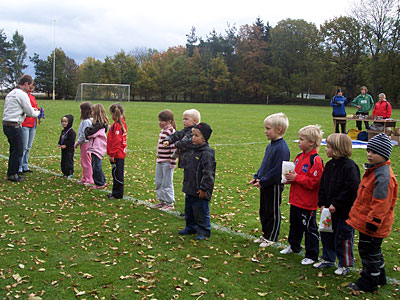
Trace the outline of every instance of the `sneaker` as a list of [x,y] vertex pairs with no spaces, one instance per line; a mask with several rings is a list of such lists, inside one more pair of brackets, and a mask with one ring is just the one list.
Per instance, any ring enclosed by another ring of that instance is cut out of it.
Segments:
[[21,182],[25,181],[24,177],[17,175],[19,174],[15,174],[13,175],[7,176],[7,180],[14,182]]
[[261,243],[260,243],[259,247],[264,248],[271,246],[275,244],[275,242],[265,239],[265,241],[264,241]]
[[185,229],[178,231],[179,236],[180,235],[184,235],[195,234],[194,230],[193,232],[186,229]]
[[72,177],[72,175],[67,175],[66,177],[69,179],[73,178]]
[[339,267],[333,272],[337,275],[341,275],[342,276],[346,274],[350,271],[350,268],[346,267]]
[[309,258],[304,258],[301,262],[302,265],[309,265],[314,263],[314,260],[313,260]]
[[161,209],[161,210],[166,211],[173,211],[175,209],[173,204],[167,205],[169,204],[165,204]]
[[109,194],[107,196],[108,199],[113,200],[118,199],[122,199],[118,197],[113,196],[115,195]]
[[199,234],[195,237],[195,240],[204,240],[208,238],[209,237]]
[[23,173],[29,173],[34,172],[32,170],[28,169],[26,170],[22,170]]
[[294,252],[291,247],[292,246],[289,246],[284,249],[280,251],[280,254],[289,254],[294,253]]
[[313,263],[313,267],[318,269],[327,268],[334,266],[334,263],[323,259],[322,260],[314,264]]
[[261,243],[266,241],[266,239],[262,236],[261,236],[253,241],[255,242],[253,243]]
[[154,205],[153,204],[153,208],[160,209],[163,207],[164,207],[164,203],[160,202],[158,203]]
[[361,290],[357,285],[356,283],[349,283],[346,287],[352,290],[353,291],[355,291],[360,292]]
[[104,189],[106,186],[106,184],[105,184],[101,186],[95,185],[94,185],[90,188],[95,189]]

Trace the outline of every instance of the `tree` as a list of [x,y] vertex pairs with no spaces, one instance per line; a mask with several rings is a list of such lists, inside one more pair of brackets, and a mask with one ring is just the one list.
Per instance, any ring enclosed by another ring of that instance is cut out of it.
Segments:
[[35,88],[37,91],[41,91],[46,93],[49,98],[50,98],[50,94],[52,93],[52,64],[48,64],[48,60],[42,60],[37,53],[34,53],[33,57],[30,57],[30,61],[34,64],[35,74]]
[[7,37],[2,28],[0,31],[0,87],[4,86],[6,83],[7,78],[10,70],[10,63],[9,59],[10,45],[8,41],[7,43]]
[[19,34],[17,30],[14,34],[10,44],[9,59],[10,63],[9,68],[9,72],[7,78],[7,83],[10,87],[12,86],[16,86],[20,78],[23,74],[23,70],[28,66],[24,62],[27,56],[26,45],[25,45],[23,36]]
[[272,42],[271,48],[273,55],[274,66],[278,67],[280,75],[275,83],[282,87],[281,92],[285,92],[289,96],[293,97],[299,93],[314,91],[319,88],[312,80],[317,77],[319,72],[317,63],[320,59],[320,40],[317,27],[312,23],[309,23],[303,20],[298,20],[286,19],[278,23],[276,27],[271,30]]
[[361,27],[360,23],[355,18],[349,17],[338,17],[324,23],[321,27],[321,33],[324,41],[323,43],[326,53],[325,59],[326,70],[329,75],[330,81],[333,85],[344,87],[347,93],[347,97],[352,98],[354,97],[357,86],[363,83],[362,63],[365,52],[365,43],[362,36]]
[[399,41],[400,28],[399,24],[400,18],[400,9],[398,0],[361,0],[355,4],[352,12],[360,23],[364,38],[367,44],[368,53],[371,57],[368,75],[369,79],[373,86],[373,94],[377,94],[380,89],[385,85],[386,77],[380,70],[384,64],[380,61],[381,55],[385,56],[386,54],[395,51]]
[[101,81],[102,73],[102,69],[103,63],[99,60],[96,59],[92,57],[87,57],[82,63],[79,67],[78,72],[78,81],[81,83],[98,83]]

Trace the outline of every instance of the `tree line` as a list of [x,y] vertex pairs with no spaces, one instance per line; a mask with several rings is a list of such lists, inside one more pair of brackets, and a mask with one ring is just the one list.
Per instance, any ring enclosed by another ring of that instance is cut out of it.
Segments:
[[[386,93],[388,100],[394,104],[400,102],[400,56],[399,52],[400,20],[398,0],[360,0],[354,6],[351,15],[336,17],[323,23],[319,28],[314,24],[301,19],[286,19],[279,22],[273,27],[258,17],[252,25],[232,26],[228,24],[225,32],[219,33],[213,30],[204,38],[197,36],[195,26],[187,35],[186,45],[174,46],[165,51],[158,51],[154,49],[137,48],[129,52],[122,50],[113,56],[108,56],[102,61],[89,56],[79,65],[60,48],[55,49],[56,63],[56,99],[73,99],[80,82],[131,84],[131,99],[154,100],[198,101],[255,103],[265,102],[267,98],[285,99],[308,94],[321,94],[331,97],[339,86],[343,88],[347,97],[351,99],[359,93],[359,87],[366,84],[374,96],[382,92]],[[4,33],[0,30],[0,85],[7,87],[13,86],[25,68],[26,48],[21,35],[16,32],[9,43]],[[34,64],[36,88],[50,95],[52,91],[53,65],[53,52],[45,59],[41,59],[37,53],[28,59]]]

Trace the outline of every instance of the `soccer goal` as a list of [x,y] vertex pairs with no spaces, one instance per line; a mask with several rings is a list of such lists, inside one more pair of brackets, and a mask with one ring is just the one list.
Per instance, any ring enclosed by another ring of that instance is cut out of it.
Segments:
[[130,84],[113,84],[91,83],[80,83],[78,87],[75,99],[77,101],[91,101],[95,100],[116,101],[130,101]]

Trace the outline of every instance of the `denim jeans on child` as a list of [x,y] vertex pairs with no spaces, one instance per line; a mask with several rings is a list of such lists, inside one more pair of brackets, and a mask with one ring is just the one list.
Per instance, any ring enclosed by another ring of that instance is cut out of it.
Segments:
[[339,261],[338,267],[352,267],[354,264],[353,246],[354,242],[354,229],[346,223],[345,219],[337,219],[333,218],[332,223],[334,233],[324,232],[320,232],[321,239],[323,251],[322,258],[327,261],[335,262],[337,257]]
[[91,156],[91,161],[93,173],[93,180],[95,185],[99,186],[103,186],[105,183],[105,178],[104,174],[102,170],[102,159],[100,158],[96,155],[92,153]]
[[173,178],[174,168],[171,169],[171,165],[168,161],[164,163],[157,163],[156,166],[155,184],[157,196],[158,200],[167,204],[170,205],[174,203],[174,193]]
[[205,199],[201,199],[197,197],[186,195],[185,198],[185,217],[186,225],[185,229],[187,232],[196,233],[206,237],[210,237],[211,233],[211,227],[209,211],[209,201]]
[[23,154],[21,162],[19,168],[19,172],[26,171],[29,169],[28,166],[29,155],[35,135],[36,129],[36,127],[22,127],[22,134],[23,150]]

